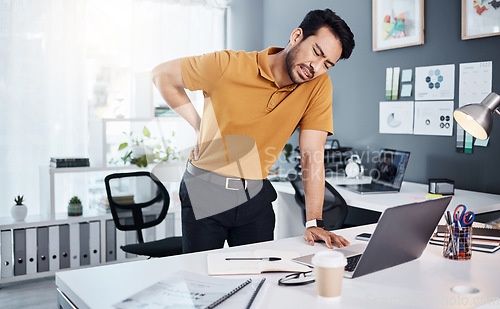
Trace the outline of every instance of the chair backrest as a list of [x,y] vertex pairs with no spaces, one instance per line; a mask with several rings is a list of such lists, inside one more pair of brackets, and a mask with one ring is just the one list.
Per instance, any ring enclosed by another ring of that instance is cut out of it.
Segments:
[[[326,230],[330,230],[342,228],[346,218],[348,209],[347,204],[343,197],[338,192],[335,188],[325,181],[325,191],[323,209],[323,219]],[[306,218],[305,195],[301,175],[288,175],[288,178],[295,192],[294,196],[297,203],[300,207],[302,211],[303,221],[305,225]]]
[[142,230],[148,228],[155,226],[162,222],[165,218],[168,211],[170,200],[168,192],[162,183],[150,173],[145,171],[138,172],[120,173],[111,174],[105,177],[105,183],[108,201],[114,222],[117,229],[124,231],[129,231],[133,230],[137,231],[138,243],[144,243]]

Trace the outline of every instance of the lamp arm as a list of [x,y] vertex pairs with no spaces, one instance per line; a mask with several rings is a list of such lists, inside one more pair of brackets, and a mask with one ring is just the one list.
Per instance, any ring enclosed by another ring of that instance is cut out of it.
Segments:
[[496,114],[500,115],[500,111],[497,109],[494,110]]

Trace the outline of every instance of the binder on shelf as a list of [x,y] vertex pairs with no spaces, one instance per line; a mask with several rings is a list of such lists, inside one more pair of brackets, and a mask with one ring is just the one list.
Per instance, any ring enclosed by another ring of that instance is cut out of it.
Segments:
[[155,226],[156,241],[157,240],[163,239],[167,237],[167,222],[168,214],[167,216],[162,222]]
[[37,272],[37,232],[36,228],[27,228],[26,231],[26,274],[33,274]]
[[4,278],[12,277],[14,275],[13,258],[12,232],[11,230],[2,230],[1,233],[0,253],[1,263],[1,277]]
[[60,251],[59,244],[59,228],[58,224],[53,226],[49,226],[49,269],[50,271],[54,271],[59,270],[60,264],[59,255]]
[[125,231],[123,231],[115,229],[116,235],[116,246],[115,250],[116,254],[116,260],[118,261],[122,261],[126,259],[126,253],[122,250],[121,249],[122,246],[126,244],[126,235]]
[[[149,227],[151,228],[144,229],[144,238],[145,242],[155,241],[156,239],[156,231],[155,227]],[[150,221],[154,220],[156,216],[146,216],[146,221]]]
[[71,223],[70,225],[69,223],[70,237],[70,267],[72,268],[76,268],[80,266],[80,227],[79,223]]
[[80,265],[82,266],[86,265],[90,265],[89,241],[90,233],[89,222],[81,222],[80,224],[79,222],[80,228]]
[[13,229],[14,251],[14,276],[26,275],[26,233],[25,229]]
[[177,225],[176,218],[176,214],[174,213],[170,213],[169,215],[168,213],[164,221],[166,221],[166,233],[167,237],[177,236],[176,235],[176,223]]
[[[137,243],[137,232],[135,231],[125,231],[125,243],[128,244],[133,244]],[[135,254],[130,253],[126,252],[125,254],[126,258],[133,258],[138,256]]]
[[100,222],[98,221],[93,221],[89,223],[89,243],[90,261],[90,265],[98,265],[100,262],[101,251],[100,248]]
[[117,248],[116,243],[116,230],[115,225],[113,220],[106,220],[106,241],[105,245],[106,251],[106,262],[113,261],[117,260],[116,253]]
[[59,268],[62,269],[70,268],[71,255],[70,254],[70,229],[68,224],[61,224],[63,225],[59,225]]
[[[137,243],[137,232],[135,231],[125,231],[125,244],[133,244]],[[125,254],[126,258],[133,258],[138,256],[135,254],[127,253]],[[126,220],[126,224],[130,224],[130,221],[132,221],[132,219],[124,219]]]
[[37,272],[42,272],[49,271],[49,258],[48,260],[49,252],[49,232],[48,227],[38,227],[37,230]]

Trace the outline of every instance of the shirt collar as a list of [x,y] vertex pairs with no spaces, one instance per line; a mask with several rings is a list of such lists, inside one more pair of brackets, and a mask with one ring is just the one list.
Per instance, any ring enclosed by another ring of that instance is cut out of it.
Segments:
[[[276,83],[275,79],[273,75],[269,66],[268,57],[270,55],[275,54],[283,50],[285,48],[275,47],[270,47],[264,50],[263,50],[258,53],[258,63],[259,71],[262,77],[274,83]],[[298,86],[297,84],[293,84],[285,87],[283,87],[289,90],[293,90],[294,89]]]

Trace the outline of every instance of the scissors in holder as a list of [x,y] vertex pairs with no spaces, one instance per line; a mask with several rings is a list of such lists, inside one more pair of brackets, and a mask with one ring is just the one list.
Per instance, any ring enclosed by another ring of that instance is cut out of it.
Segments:
[[475,214],[471,211],[467,211],[467,209],[465,205],[461,204],[456,207],[456,208],[454,212],[453,219],[456,224],[458,224],[459,227],[463,227],[471,225],[475,218]]

